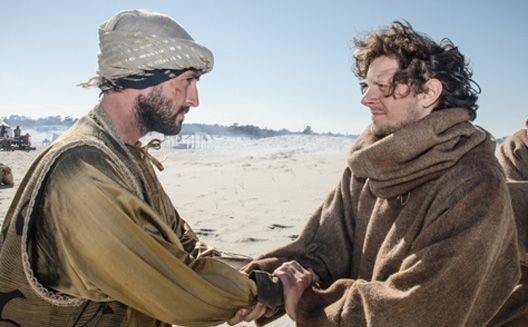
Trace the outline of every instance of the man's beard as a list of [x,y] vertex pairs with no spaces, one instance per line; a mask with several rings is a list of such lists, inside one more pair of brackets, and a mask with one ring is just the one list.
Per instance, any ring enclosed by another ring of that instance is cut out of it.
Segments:
[[177,117],[179,113],[185,113],[189,111],[189,107],[182,107],[177,110],[172,101],[162,95],[162,90],[160,86],[156,86],[147,96],[139,95],[136,100],[134,107],[137,123],[143,134],[153,131],[159,132],[165,135],[175,135],[180,132],[182,123],[177,123]]
[[373,123],[370,128],[372,133],[378,138],[381,139],[403,128],[411,122],[406,121],[404,122],[400,122],[393,126],[376,127]]
[[375,124],[371,124],[370,128],[372,133],[378,138],[381,139],[400,130],[417,121],[424,118],[419,116],[420,107],[414,106],[409,108],[409,113],[399,121],[391,125],[387,124],[383,126],[376,126]]

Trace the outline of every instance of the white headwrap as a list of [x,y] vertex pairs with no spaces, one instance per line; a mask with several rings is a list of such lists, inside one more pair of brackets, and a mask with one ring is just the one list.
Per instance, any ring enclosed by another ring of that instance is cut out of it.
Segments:
[[99,27],[99,47],[97,76],[85,83],[79,84],[83,87],[99,86],[108,81],[115,81],[121,78],[140,75],[150,71],[159,70],[177,70],[194,69],[204,73],[212,70],[214,60],[211,51],[199,44],[194,42],[193,38],[178,24],[167,15],[143,10],[129,10],[120,12]]

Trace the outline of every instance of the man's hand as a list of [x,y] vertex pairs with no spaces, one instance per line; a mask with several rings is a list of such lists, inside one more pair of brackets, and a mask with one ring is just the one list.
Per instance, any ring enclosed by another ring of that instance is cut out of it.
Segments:
[[277,276],[281,280],[284,292],[285,311],[292,320],[296,321],[296,310],[297,304],[305,289],[309,287],[318,280],[318,276],[312,271],[306,269],[296,261],[290,261],[284,263],[273,272],[273,275]]
[[231,326],[235,325],[243,321],[249,322],[257,319],[264,315],[266,311],[266,306],[263,304],[259,302],[258,301],[251,311],[245,308],[239,309],[233,317],[226,322]]

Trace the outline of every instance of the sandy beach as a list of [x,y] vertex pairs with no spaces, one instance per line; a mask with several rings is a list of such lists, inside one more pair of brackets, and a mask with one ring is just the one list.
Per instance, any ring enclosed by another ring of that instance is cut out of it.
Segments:
[[[306,221],[322,202],[326,196],[337,184],[346,165],[346,153],[354,141],[352,138],[315,135],[289,135],[255,140],[244,138],[212,137],[200,137],[199,143],[195,140],[193,149],[175,149],[172,140],[167,140],[160,150],[149,151],[162,162],[165,169],[158,173],[159,178],[180,214],[200,236],[203,241],[225,251],[254,256],[291,241],[299,234]],[[34,159],[43,148],[39,146],[36,151],[0,152],[0,162],[12,167],[15,182],[19,182]],[[3,219],[19,184],[9,188],[0,188],[0,221]],[[293,322],[284,317],[269,326],[294,326]],[[238,326],[254,326],[254,323],[243,323]]]

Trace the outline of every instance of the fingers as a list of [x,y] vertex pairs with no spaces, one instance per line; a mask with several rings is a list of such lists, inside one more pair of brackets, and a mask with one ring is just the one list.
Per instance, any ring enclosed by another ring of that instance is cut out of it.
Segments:
[[298,302],[307,287],[308,288],[314,281],[316,275],[311,271],[306,269],[296,261],[291,261],[283,264],[272,273],[279,278],[283,284],[285,304],[285,310],[292,320],[296,321],[296,308]]
[[281,281],[285,287],[289,287],[300,288],[303,290],[312,284],[315,280],[316,274],[311,270],[306,269],[296,261],[290,261],[285,263],[275,270],[273,274],[281,279]]
[[[291,261],[284,263],[273,272],[273,275],[278,277],[282,281],[285,303],[285,310],[292,320],[296,321],[296,308],[299,300],[306,288],[310,287],[311,284],[318,281],[319,277],[310,269],[306,269],[296,261]],[[262,303],[258,302],[250,311],[246,309],[241,309],[237,311],[234,317],[227,321],[228,324],[232,326],[243,321],[249,322],[260,318],[266,313],[266,306]]]
[[318,285],[320,281],[320,277],[311,269],[313,268],[308,268],[308,269],[311,273],[313,277],[313,283]]
[[244,320],[247,322],[255,320],[259,318],[264,315],[266,311],[266,307],[263,303],[259,302],[256,302],[258,303],[254,306],[252,311],[245,316]]
[[228,325],[232,326],[237,324],[243,321],[245,316],[248,314],[249,310],[242,308],[243,309],[239,309],[232,318],[227,321]]
[[253,307],[251,311],[247,309],[243,308],[239,309],[232,318],[227,321],[227,324],[231,326],[235,325],[243,321],[249,322],[257,319],[264,315],[266,311],[266,307],[263,303],[257,302],[257,304]]

